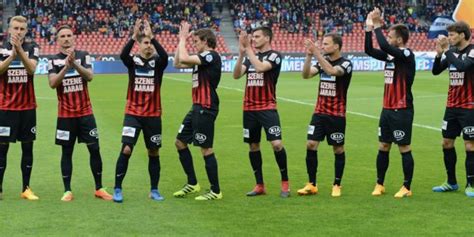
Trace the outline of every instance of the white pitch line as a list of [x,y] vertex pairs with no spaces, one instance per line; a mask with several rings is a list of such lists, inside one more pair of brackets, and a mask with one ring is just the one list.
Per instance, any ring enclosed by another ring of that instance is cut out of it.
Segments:
[[[314,103],[310,103],[297,100],[283,97],[279,96],[278,99],[279,100],[292,103],[311,106],[315,106],[315,104]],[[379,120],[379,117],[363,113],[357,112],[355,112],[347,110],[346,113],[359,116],[377,120]],[[441,131],[441,129],[436,127],[421,124],[413,123],[413,126],[428,129],[428,130]],[[224,86],[220,86],[217,88],[221,88],[240,92],[244,92],[244,90],[239,88],[230,87]],[[164,78],[170,79],[172,80],[184,82],[191,83],[191,80],[169,77],[164,76]]]

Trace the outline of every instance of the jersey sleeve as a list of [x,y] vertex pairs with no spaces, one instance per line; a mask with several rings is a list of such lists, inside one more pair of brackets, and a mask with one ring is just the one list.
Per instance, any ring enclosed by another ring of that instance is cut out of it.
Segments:
[[216,53],[207,51],[200,54],[198,54],[198,58],[199,57],[201,62],[201,66],[208,66],[212,64],[217,63],[217,57],[220,57]]
[[83,53],[83,57],[81,59],[81,65],[85,68],[92,68],[92,64],[90,55],[89,53],[84,51]]
[[28,50],[28,55],[29,59],[32,59],[38,61],[39,59],[39,47],[38,45],[33,43]]
[[281,64],[281,56],[280,54],[276,52],[273,52],[264,60],[267,61],[272,65],[272,69],[279,67]]
[[245,72],[243,73],[247,73],[250,67],[251,63],[249,59],[247,58],[249,57],[245,57],[243,61],[243,66],[247,67],[246,68]]
[[59,73],[58,67],[55,65],[54,64],[54,57],[50,57],[49,59],[48,57],[48,74],[55,74]]

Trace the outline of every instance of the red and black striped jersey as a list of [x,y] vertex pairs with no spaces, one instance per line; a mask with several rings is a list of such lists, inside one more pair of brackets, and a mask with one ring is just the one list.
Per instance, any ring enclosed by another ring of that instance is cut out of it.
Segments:
[[340,58],[334,61],[330,61],[329,57],[325,57],[332,66],[339,66],[345,73],[341,76],[331,76],[324,72],[318,62],[315,66],[318,70],[320,77],[318,97],[314,113],[323,114],[334,116],[345,117],[346,111],[347,92],[349,87],[352,75],[352,65],[351,61],[343,57]]
[[470,43],[466,48],[459,50],[456,48],[452,48],[445,53],[446,58],[436,57],[435,60],[432,71],[434,75],[437,75],[449,67],[449,85],[447,103],[447,108],[457,108],[474,109],[474,45]]
[[415,57],[412,51],[407,48],[399,48],[389,45],[384,36],[380,28],[375,29],[375,31],[377,40],[381,49],[382,50],[374,49],[372,45],[372,32],[366,32],[365,41],[365,51],[368,55],[385,62],[385,68],[384,72],[385,86],[384,93],[383,108],[388,109],[398,109],[413,108],[413,97],[411,88],[414,81],[416,66]]
[[[88,81],[81,77],[78,71],[72,67],[66,71],[66,73],[60,85],[56,88],[58,101],[58,117],[63,118],[69,118],[80,117],[92,114],[92,108],[89,96],[88,87]],[[48,63],[48,74],[58,74],[62,71],[66,64],[67,55],[60,53],[49,58]],[[85,68],[92,68],[91,59],[88,52],[75,50],[75,62]]]
[[129,80],[125,113],[130,115],[148,117],[154,117],[161,116],[162,112],[160,90],[162,82],[163,73],[168,64],[168,55],[161,45],[153,38],[151,42],[158,53],[147,59],[144,58],[139,55],[132,55],[131,52],[135,41],[131,40],[126,44],[120,56],[121,59],[126,67],[128,68]]
[[265,52],[258,52],[256,55],[259,60],[263,62],[266,61],[270,63],[272,67],[269,71],[263,72],[257,72],[255,68],[251,63],[249,59],[245,57],[243,64],[246,68],[247,79],[246,81],[245,94],[243,106],[243,111],[251,111],[274,110],[277,108],[276,95],[276,87],[280,72],[282,59],[281,55],[278,51],[270,50]]
[[[10,110],[17,111],[34,109],[37,107],[34,89],[34,75],[29,75],[21,59],[17,56],[12,62],[4,73],[0,75],[0,110]],[[35,43],[26,43],[26,42],[21,45],[29,59],[33,59],[38,61],[39,53],[39,46]],[[0,61],[6,60],[12,53],[12,45],[6,40],[4,44],[0,49]]]
[[214,51],[206,51],[198,54],[202,65],[195,65],[193,69],[192,78],[192,98],[193,104],[201,105],[203,107],[209,109],[218,110],[219,104],[219,99],[216,90],[220,81],[221,75],[221,70],[222,64],[220,55]]

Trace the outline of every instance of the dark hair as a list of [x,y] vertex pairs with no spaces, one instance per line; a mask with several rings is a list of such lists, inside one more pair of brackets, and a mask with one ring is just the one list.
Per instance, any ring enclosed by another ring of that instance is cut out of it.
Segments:
[[254,29],[253,29],[252,33],[260,30],[265,35],[263,36],[268,36],[270,38],[270,42],[271,42],[273,38],[273,34],[271,28],[264,26],[260,26],[262,27],[258,27]]
[[409,36],[409,30],[405,25],[401,24],[395,24],[388,29],[390,30],[394,30],[397,37],[401,37],[404,44],[406,44],[408,42]]
[[212,30],[211,30],[207,28],[203,29],[200,29],[194,32],[193,35],[198,37],[201,41],[206,41],[208,47],[215,49],[217,45],[217,41],[216,37],[212,31]]
[[56,37],[58,35],[60,31],[67,29],[71,30],[72,32],[72,30],[71,26],[67,25],[62,25],[57,29],[56,33]]
[[455,32],[459,34],[464,33],[464,39],[469,41],[471,37],[471,34],[470,27],[467,23],[463,21],[459,21],[448,26],[447,29],[448,32]]
[[342,50],[343,41],[341,36],[339,34],[335,33],[327,33],[329,34],[325,34],[324,37],[331,37],[332,40],[334,44],[340,45],[339,46],[339,50]]

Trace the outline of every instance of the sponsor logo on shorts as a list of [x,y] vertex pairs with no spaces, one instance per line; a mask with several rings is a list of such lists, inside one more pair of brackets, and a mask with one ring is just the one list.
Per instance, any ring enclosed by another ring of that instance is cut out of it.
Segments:
[[246,138],[250,138],[250,134],[249,129],[245,129],[244,127],[243,132],[243,137]]
[[70,137],[70,132],[68,131],[60,130],[58,129],[56,134],[56,138],[59,140],[69,141]]
[[469,136],[470,137],[474,137],[474,126],[470,126],[463,128],[463,132],[464,134]]
[[98,132],[97,128],[93,128],[95,129],[90,130],[89,135],[93,137],[98,138],[99,135]]
[[158,135],[153,135],[150,139],[151,142],[156,144],[159,145],[161,144],[162,138],[161,134],[156,134]]
[[0,127],[0,136],[7,137],[11,136],[10,135],[11,128],[9,127]]
[[36,134],[36,130],[37,132],[36,127],[35,125],[34,127],[32,127],[30,131],[31,131],[32,134]]
[[125,126],[123,127],[122,136],[133,137],[131,138],[135,137],[136,128],[131,127],[127,126]]
[[181,124],[180,129],[179,127],[178,133],[181,133],[182,132],[184,128],[184,124]]
[[314,125],[309,125],[308,128],[308,132],[307,133],[311,135],[314,135],[315,127]]
[[405,136],[405,132],[400,130],[396,130],[392,132],[394,133],[393,134],[394,138],[398,141],[402,140]]
[[378,127],[378,136],[382,136],[381,127]]
[[280,136],[281,134],[281,130],[279,126],[272,126],[274,127],[270,127],[268,130],[269,133],[275,136]]
[[195,141],[196,139],[199,143],[200,144],[204,143],[207,139],[207,136],[201,133],[196,133],[195,136]]
[[330,138],[338,143],[341,143],[344,139],[344,134],[342,133],[332,133],[330,136]]

